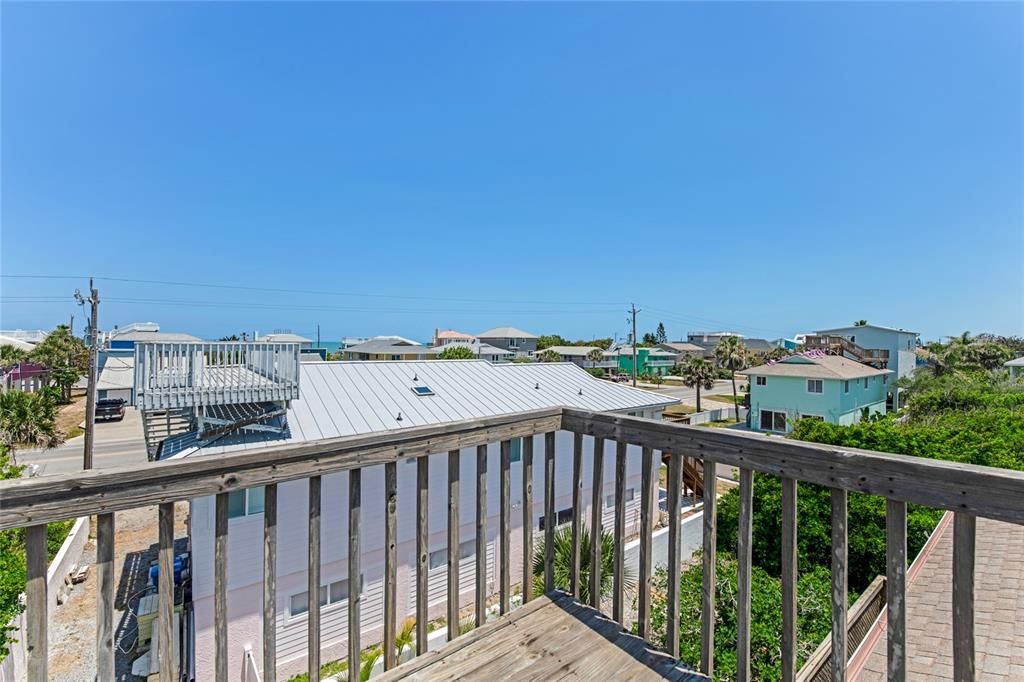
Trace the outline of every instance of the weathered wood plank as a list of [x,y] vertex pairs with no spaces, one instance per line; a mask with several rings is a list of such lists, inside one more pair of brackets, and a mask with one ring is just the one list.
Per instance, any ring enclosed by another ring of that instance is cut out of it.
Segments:
[[545,525],[544,531],[545,581],[545,592],[550,592],[555,588],[554,581],[554,532],[556,524],[555,495],[555,432],[545,434]]
[[716,539],[717,529],[717,486],[716,465],[714,461],[703,460],[703,513],[702,517],[703,533],[703,555],[701,635],[701,654],[700,671],[709,677],[713,677],[714,666],[716,605],[717,555]]
[[603,487],[604,439],[595,437],[593,446],[592,469],[590,544],[589,573],[589,604],[596,609],[600,609],[601,603],[601,577],[602,559],[601,550],[602,546],[601,539],[602,527]]
[[416,585],[416,652],[419,656],[427,651],[428,623],[428,582],[429,562],[428,521],[429,455],[417,458],[417,499],[416,542],[417,552]]
[[308,541],[309,545],[307,571],[307,672],[310,682],[319,682],[320,660],[320,607],[319,602],[321,539],[321,496],[322,482],[320,476],[312,476],[308,482]]
[[116,588],[114,580],[115,520],[113,514],[99,514],[96,523],[96,559],[97,627],[96,634],[97,680],[113,680],[115,675],[114,641],[113,643],[114,593]]
[[276,682],[276,625],[277,573],[277,484],[272,484],[265,487],[264,498],[264,508],[263,599],[262,642],[263,682]]
[[511,511],[510,488],[510,469],[511,443],[507,439],[500,442],[500,507],[499,524],[500,564],[499,589],[500,613],[504,616],[510,609],[510,531]]
[[682,554],[681,549],[681,541],[680,500],[682,484],[682,465],[681,456],[676,453],[669,453],[669,465],[667,487],[667,510],[669,522],[668,541],[668,578],[666,624],[666,644],[668,652],[675,658],[679,658],[680,617],[679,604]]
[[615,494],[614,539],[613,582],[613,620],[624,626],[624,594],[625,588],[624,577],[625,509],[625,487],[627,443],[619,440],[616,445]]
[[348,630],[348,658],[349,670],[359,670],[361,665],[361,641],[360,637],[361,625],[360,619],[362,586],[361,573],[361,469],[353,469],[348,472],[349,485],[348,562],[349,595],[347,612]]
[[[160,504],[158,511],[158,607],[159,677],[162,682],[172,682],[177,680],[177,662],[174,656],[174,585],[173,572],[174,546],[174,503]],[[219,679],[227,679],[226,639],[227,627],[226,598],[226,588],[227,494],[223,493],[216,497],[215,529],[214,620],[215,652],[215,672]]]
[[751,632],[751,588],[752,554],[753,471],[749,469],[740,469],[739,508],[737,556],[738,585],[737,592],[737,682],[747,682],[751,681],[750,658]]
[[891,682],[904,682],[906,678],[906,583],[907,561],[907,506],[905,502],[888,499],[886,505],[886,538],[887,568],[886,575],[887,647],[887,679]]
[[26,559],[26,628],[25,634],[27,651],[27,675],[29,682],[48,682],[48,608],[47,585],[47,528],[44,524],[27,527],[25,537]]
[[398,492],[397,473],[397,463],[390,462],[385,465],[385,550],[384,595],[383,609],[384,613],[384,670],[390,670],[398,663],[394,644],[397,632],[397,496]]
[[560,426],[559,408],[549,409],[364,435],[329,439],[306,444],[271,447],[249,452],[152,462],[131,466],[0,482],[0,530],[192,498],[386,463],[423,455],[556,430]]
[[794,682],[797,670],[797,584],[798,580],[797,515],[797,481],[791,478],[783,478],[781,482],[782,502],[782,546],[781,569],[782,595],[782,674],[783,682]]
[[1024,522],[1024,472],[1013,471],[910,456],[881,453],[775,438],[721,429],[707,429],[614,414],[598,413],[564,408],[562,429],[608,438],[623,439],[635,444],[671,451],[682,451],[723,464],[831,487],[885,496],[890,498],[1019,524]]
[[475,597],[474,601],[475,611],[475,624],[478,628],[486,623],[487,577],[487,474],[488,454],[487,445],[478,445],[477,449],[476,480],[476,519]]
[[448,485],[447,554],[447,583],[446,612],[447,622],[446,635],[448,642],[458,636],[459,624],[459,556],[460,532],[459,510],[460,450],[451,450],[448,454],[447,473]]
[[832,680],[836,682],[844,682],[846,678],[848,655],[847,610],[848,612],[848,567],[847,490],[833,488],[831,492],[832,580],[832,653],[831,658]]
[[581,594],[581,540],[583,519],[582,510],[582,447],[583,437],[581,433],[574,433],[573,460],[572,499],[573,512],[571,534],[571,545],[570,588],[574,598],[579,599]]
[[953,577],[952,596],[953,618],[953,677],[955,682],[974,682],[976,673],[975,666],[975,624],[974,601],[975,576],[976,520],[974,515],[966,513],[955,513],[954,518],[953,543]]
[[642,452],[641,495],[639,553],[637,631],[640,637],[647,639],[650,635],[650,619],[652,568],[652,543],[654,508],[654,467],[653,450],[645,447]]
[[532,566],[534,550],[533,545],[533,471],[534,439],[532,435],[523,439],[522,454],[522,534],[523,538],[522,575],[522,591],[524,604],[533,598]]

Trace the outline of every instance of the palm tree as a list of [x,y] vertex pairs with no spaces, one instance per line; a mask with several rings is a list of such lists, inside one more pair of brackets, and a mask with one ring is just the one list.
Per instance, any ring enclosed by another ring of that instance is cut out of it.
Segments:
[[538,359],[542,362],[558,362],[562,357],[556,352],[550,349],[546,349],[538,355]]
[[855,320],[854,326],[866,326],[868,323],[866,319],[860,319],[856,321]]
[[50,448],[60,444],[63,440],[56,427],[56,407],[47,390],[33,393],[12,390],[0,393],[0,440],[8,449],[12,460],[16,463],[15,446],[24,446]]
[[27,352],[12,345],[0,345],[0,367],[8,367],[19,363],[25,360]]
[[587,354],[587,359],[592,362],[592,367],[596,368],[597,363],[603,360],[604,355],[604,351],[599,348],[595,348]]
[[[554,584],[558,588],[569,591],[572,559],[572,534],[570,525],[565,525],[555,530],[553,546],[554,552]],[[614,538],[611,532],[601,530],[601,597],[610,595],[614,586]],[[580,540],[580,591],[579,600],[583,603],[590,603],[590,532],[585,526],[581,529]],[[544,594],[544,568],[545,564],[544,549],[542,545],[537,547],[533,560],[534,594]],[[623,576],[624,588],[629,589],[635,586],[636,578],[631,566],[627,564],[623,568]]]
[[709,390],[714,387],[715,381],[715,371],[713,365],[702,357],[696,356],[691,356],[683,366],[681,374],[684,385],[691,388],[696,388],[696,395],[697,411],[701,412],[701,389]]
[[[721,339],[715,350],[715,357],[720,366],[730,371],[734,401],[734,405],[737,400],[737,394],[735,376],[736,371],[745,367],[748,359],[748,350],[737,336],[729,336]],[[740,422],[738,405],[736,411],[736,423]]]

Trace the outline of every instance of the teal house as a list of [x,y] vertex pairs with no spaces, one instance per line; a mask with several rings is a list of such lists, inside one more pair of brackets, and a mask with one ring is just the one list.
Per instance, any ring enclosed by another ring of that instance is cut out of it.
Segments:
[[886,398],[893,371],[888,369],[878,369],[843,357],[812,351],[804,354],[794,355],[774,363],[745,370],[750,386],[750,426],[756,430],[781,433],[789,432],[796,420],[805,417],[820,419],[834,424],[847,425],[859,422],[865,414],[884,414],[886,410]]
[[[637,373],[666,376],[676,363],[677,354],[658,347],[637,347],[636,352]],[[631,345],[623,345],[611,349],[611,353],[617,353],[617,371],[621,374],[632,374],[633,364],[633,350]]]

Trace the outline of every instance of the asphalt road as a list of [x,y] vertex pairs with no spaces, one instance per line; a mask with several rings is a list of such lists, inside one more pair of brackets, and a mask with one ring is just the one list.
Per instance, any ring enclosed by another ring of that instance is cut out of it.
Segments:
[[[664,383],[660,388],[644,384],[642,388],[664,395],[680,399],[685,404],[696,406],[696,390],[682,386],[672,386]],[[702,403],[702,408],[707,409],[726,406],[727,404],[714,401],[707,402],[703,398],[708,395],[717,395],[732,394],[731,382],[727,380],[717,380],[714,388],[707,391],[701,391]]]
[[[96,439],[94,445],[93,467],[99,469],[145,463],[147,460],[141,418],[137,410],[128,407],[124,420],[117,422],[101,422],[96,425]],[[84,453],[84,437],[78,436],[55,448],[47,450],[26,450],[18,451],[17,456],[19,464],[38,466],[37,476],[60,473],[71,473],[82,469]]]

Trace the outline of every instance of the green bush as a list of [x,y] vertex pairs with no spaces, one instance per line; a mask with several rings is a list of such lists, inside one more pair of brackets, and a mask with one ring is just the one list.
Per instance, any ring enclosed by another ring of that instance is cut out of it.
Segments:
[[585,371],[596,377],[601,378],[605,376],[605,370],[602,368],[589,368]]

